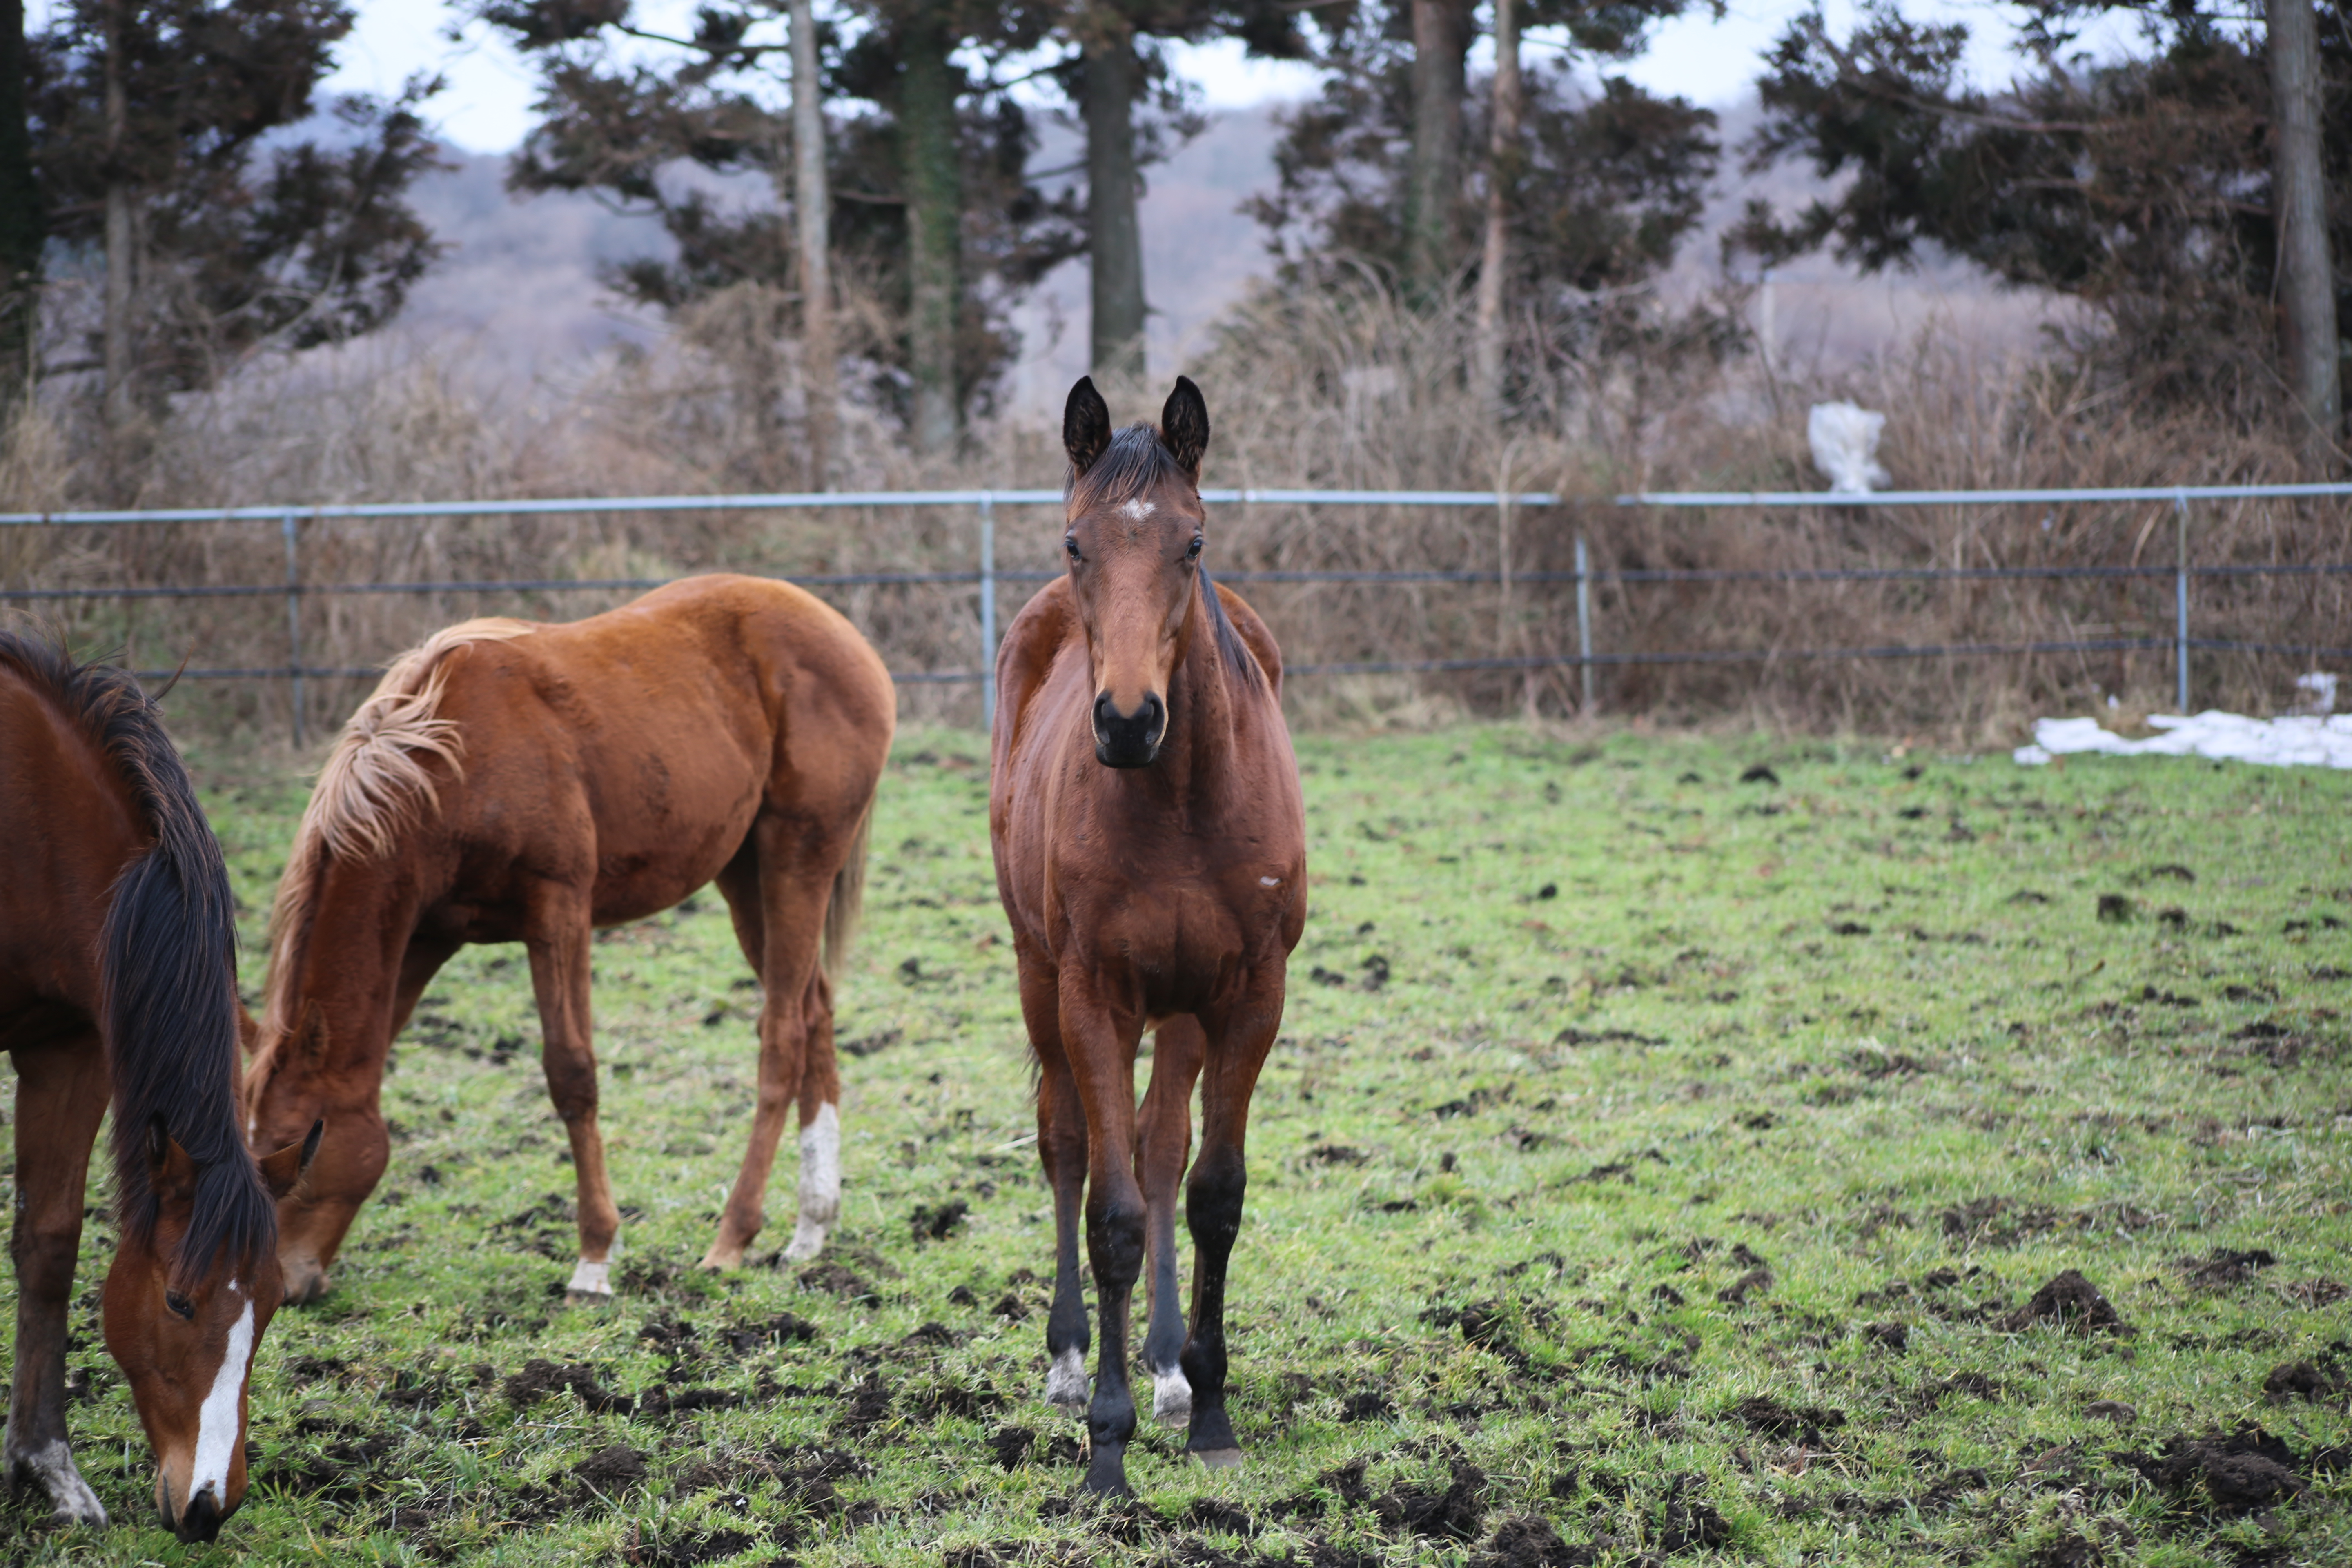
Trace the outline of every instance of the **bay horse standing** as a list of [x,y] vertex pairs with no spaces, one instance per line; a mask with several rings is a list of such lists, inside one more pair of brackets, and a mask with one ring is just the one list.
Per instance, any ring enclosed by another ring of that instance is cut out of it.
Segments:
[[[1126,1493],[1124,1452],[1137,1418],[1127,1374],[1129,1296],[1148,1258],[1151,1310],[1143,1348],[1160,1421],[1189,1424],[1187,1449],[1213,1468],[1243,1461],[1226,1406],[1226,1269],[1243,1215],[1248,1104],[1283,1014],[1286,962],[1306,918],[1304,806],[1280,701],[1281,654],[1265,626],[1240,597],[1209,581],[1198,479],[1210,426],[1199,389],[1180,376],[1156,428],[1141,423],[1115,433],[1090,378],[1076,383],[1065,407],[1066,574],[1039,592],[1010,626],[999,657],[990,825],[1000,892],[1013,929],[1023,1013],[1037,1061],[1039,1152],[1056,1205],[1056,1280],[1047,1334],[1049,1401],[1085,1415],[1090,1431],[1089,1490]],[[1089,1325],[1079,1278],[1078,1220],[1082,1199],[1103,1339],[1090,1401],[1084,1363]],[[1173,1209],[1181,1178],[1194,1254],[1190,1331],[1178,1305]],[[1156,1032],[1150,1087],[1139,1116],[1133,1072],[1143,1029]],[[1201,1081],[1201,1152],[1186,1180],[1194,1081]]]
[[593,931],[669,910],[715,879],[730,910],[738,942],[763,986],[757,1097],[748,1150],[704,1268],[735,1268],[763,1223],[762,1202],[786,1112],[798,1104],[802,1163],[793,1258],[818,1252],[836,1217],[840,1187],[838,1087],[827,964],[845,946],[859,910],[871,807],[895,727],[895,691],[886,666],[845,617],[804,591],[779,581],[725,574],[684,579],[579,623],[472,620],[443,630],[396,660],[338,738],[303,816],[273,907],[265,1009],[246,1089],[250,1137],[257,1148],[323,1117],[331,1138],[302,1192],[279,1205],[280,1254],[289,1300],[316,1299],[350,1225],[387,1166],[390,1147],[378,1100],[389,1047],[436,973],[463,944],[519,942],[525,945],[542,1030],[542,1068],[575,1165],[580,1251],[570,1290],[605,1298],[619,1216],[606,1170],[589,1009]]
[[163,1521],[184,1541],[212,1540],[246,1494],[247,1395],[254,1351],[280,1301],[273,1202],[291,1189],[317,1145],[318,1129],[256,1163],[236,1121],[237,1014],[232,895],[221,851],[153,706],[127,671],[75,662],[57,646],[0,631],[0,816],[9,838],[0,867],[0,1043],[16,1065],[16,1205],[11,1247],[17,1288],[13,1390],[1,1459],[13,1489],[41,1489],[57,1524],[105,1524],[107,1513],[73,1463],[63,1406],[68,1318],[92,1144],[110,1100],[117,1248],[101,1294],[105,1343],[125,1376],[159,1464],[154,1496]]

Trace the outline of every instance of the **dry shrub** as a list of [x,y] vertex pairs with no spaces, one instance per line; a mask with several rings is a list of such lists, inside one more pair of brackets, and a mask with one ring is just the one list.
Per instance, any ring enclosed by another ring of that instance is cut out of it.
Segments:
[[[1883,458],[1905,488],[2168,485],[2295,478],[2291,448],[2103,403],[2045,360],[1972,357],[1963,329],[1938,330],[1859,373],[1786,380],[1722,351],[1721,315],[1656,321],[1595,362],[1526,353],[1513,418],[1499,421],[1463,388],[1467,319],[1405,310],[1370,280],[1354,290],[1252,300],[1195,366],[1216,426],[1206,479],[1215,486],[1537,489],[1585,498],[1557,509],[1236,506],[1213,515],[1213,559],[1222,572],[1480,572],[1484,582],[1247,584],[1296,666],[1572,653],[1574,539],[1592,544],[1596,650],[1777,649],[1772,660],[1608,668],[1595,681],[1602,712],[1906,733],[1959,747],[2015,740],[2028,719],[2115,695],[2144,710],[2169,706],[2170,651],[1856,660],[1789,658],[1816,648],[2168,637],[2171,580],[1624,584],[1636,570],[2170,564],[2174,535],[2169,504],[1689,510],[1615,507],[1620,490],[1816,489],[1803,438],[1809,404],[1845,396],[1889,415]],[[83,506],[99,498],[152,507],[759,491],[804,483],[796,363],[761,324],[774,301],[719,299],[661,347],[517,382],[456,344],[425,351],[376,342],[244,376],[139,437],[105,438],[60,399],[22,419],[0,452],[0,508]],[[635,513],[300,522],[302,579],[310,584],[627,581],[720,568],[791,574],[971,571],[977,519],[964,508]],[[281,667],[288,654],[282,540],[273,525],[7,530],[0,586],[256,585],[269,594],[187,600],[76,600],[42,607],[83,647],[117,646],[143,667]],[[1420,726],[1471,712],[1580,713],[1576,672],[1559,668],[1419,674],[1301,673],[1288,687],[1302,722]],[[490,612],[569,619],[625,600],[630,587],[306,595],[300,613],[305,663],[362,671],[448,620]],[[1034,418],[990,421],[956,457],[918,459],[880,415],[845,410],[832,479],[836,489],[1051,487],[1063,469],[1056,430]],[[977,596],[966,584],[828,588],[898,671],[972,670],[978,659]],[[2204,578],[2194,584],[2195,634],[2309,647],[2350,642],[2342,577]],[[2352,560],[2343,505],[2244,502],[2194,507],[2191,553],[2202,564]],[[284,734],[284,681],[187,683],[174,716],[216,733]],[[2195,659],[2198,700],[2264,710],[2305,659],[2201,651]],[[999,564],[1010,574],[1056,569],[1058,514],[1033,507],[999,509]],[[304,717],[313,737],[343,716],[368,681],[357,675],[308,684]],[[908,717],[974,718],[971,685],[908,685]],[[1120,416],[1156,413],[1165,384],[1105,386]],[[1002,620],[1032,588],[1005,583]]]

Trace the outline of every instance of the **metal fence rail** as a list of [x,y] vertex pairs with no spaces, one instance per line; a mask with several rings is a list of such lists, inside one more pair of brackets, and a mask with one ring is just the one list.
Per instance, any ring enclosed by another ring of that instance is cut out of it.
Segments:
[[[2191,579],[2352,574],[2352,562],[2195,565],[2189,561],[2189,510],[2196,501],[2352,499],[2352,482],[2054,489],[1916,490],[1851,494],[1815,492],[1643,492],[1606,497],[1475,490],[1202,489],[1207,505],[1459,507],[1542,510],[1593,507],[1700,509],[1889,508],[2150,502],[2170,504],[2176,515],[2177,553],[2173,565],[1786,569],[1591,570],[1584,539],[1575,540],[1575,571],[1235,571],[1216,574],[1225,584],[1573,584],[1578,651],[1554,655],[1310,663],[1288,667],[1297,675],[1579,668],[1588,707],[1596,668],[2003,656],[2176,649],[2178,703],[2187,710],[2192,649],[2352,658],[2352,649],[2190,637],[2188,625]],[[0,589],[0,603],[277,597],[285,602],[289,661],[281,666],[138,671],[143,679],[287,679],[293,682],[295,740],[300,743],[301,686],[306,679],[373,678],[380,669],[318,667],[303,663],[299,607],[305,598],[341,595],[557,593],[649,590],[670,578],[540,579],[318,584],[302,580],[301,524],[319,521],[918,507],[972,508],[980,524],[976,571],[810,574],[791,579],[806,587],[971,584],[977,591],[981,637],[977,669],[893,672],[899,683],[978,683],[985,722],[993,721],[998,584],[1049,581],[1057,573],[995,567],[994,508],[1059,504],[1056,489],[970,489],[401,502],[0,513],[0,527],[62,528],[203,524],[277,524],[285,542],[286,579],[274,584]],[[2149,579],[2175,579],[2175,625],[2172,637],[1608,653],[1592,648],[1591,584]]]

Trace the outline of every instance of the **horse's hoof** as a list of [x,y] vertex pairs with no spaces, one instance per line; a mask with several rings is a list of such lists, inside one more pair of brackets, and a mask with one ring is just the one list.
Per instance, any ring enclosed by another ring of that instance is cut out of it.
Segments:
[[1188,1380],[1181,1370],[1154,1373],[1154,1418],[1161,1425],[1171,1426],[1186,1426],[1190,1425],[1192,1408],[1192,1392]]
[[782,1252],[783,1258],[790,1262],[803,1262],[814,1258],[822,1252],[828,1238],[828,1228],[824,1226],[803,1218],[797,1221],[793,1237]]
[[610,1264],[605,1261],[593,1261],[583,1258],[578,1261],[574,1273],[566,1286],[567,1299],[573,1302],[610,1302],[614,1297],[609,1279]]
[[1225,1469],[1241,1468],[1244,1463],[1244,1455],[1242,1449],[1234,1447],[1195,1451],[1193,1457],[1205,1468],[1211,1469]]
[[5,1468],[15,1490],[37,1485],[52,1504],[47,1527],[60,1530],[84,1525],[104,1528],[110,1521],[103,1506],[79,1475],[65,1442],[50,1442],[36,1452],[11,1455]]
[[1048,1404],[1070,1415],[1082,1418],[1087,1415],[1090,1397],[1090,1384],[1080,1352],[1074,1348],[1060,1352],[1049,1368],[1045,1395]]

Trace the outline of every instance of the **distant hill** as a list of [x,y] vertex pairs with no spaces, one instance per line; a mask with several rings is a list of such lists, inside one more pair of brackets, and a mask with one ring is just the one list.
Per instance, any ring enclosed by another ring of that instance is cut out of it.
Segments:
[[[452,250],[415,289],[396,331],[425,342],[467,342],[503,370],[530,375],[620,342],[652,342],[664,329],[656,317],[614,300],[595,279],[599,266],[668,248],[652,220],[615,214],[587,195],[551,195],[515,200],[503,190],[504,157],[472,154],[415,187],[418,209]],[[1224,113],[1167,163],[1150,170],[1142,213],[1150,360],[1154,372],[1172,372],[1216,320],[1269,266],[1257,226],[1238,210],[1248,195],[1272,183],[1275,108]],[[1914,273],[1866,279],[1828,258],[1812,258],[1781,270],[1774,285],[1774,324],[1782,365],[1835,368],[1903,342],[1939,315],[1965,324],[1969,340],[1987,349],[2025,344],[2051,310],[2046,300],[2000,291],[1972,265],[1952,259]],[[1025,347],[1007,383],[1013,406],[1049,413],[1087,363],[1087,279],[1082,259],[1057,269],[1014,313]],[[1791,210],[1823,188],[1803,166],[1781,166],[1755,178],[1741,174],[1734,151],[1702,225],[1664,284],[1670,295],[1686,298],[1723,281],[1716,237],[1753,195]],[[1076,146],[1070,132],[1049,125],[1038,155],[1041,167],[1068,163]],[[1724,142],[1734,150],[1756,120],[1753,106],[1724,111]]]

